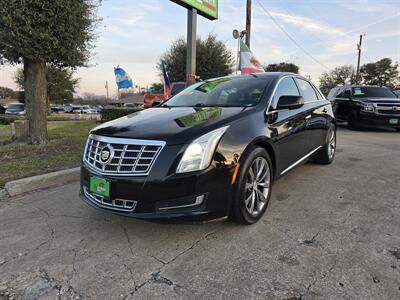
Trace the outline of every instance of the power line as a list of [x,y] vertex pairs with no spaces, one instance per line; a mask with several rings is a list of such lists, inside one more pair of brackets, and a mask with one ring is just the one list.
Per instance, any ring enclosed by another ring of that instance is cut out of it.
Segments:
[[278,22],[270,13],[260,2],[259,0],[256,0],[258,4],[271,19],[275,24],[291,41],[301,50],[310,58],[315,62],[323,67],[328,70],[329,70],[329,68],[318,60],[313,56],[294,39],[284,28],[284,27],[279,24]]

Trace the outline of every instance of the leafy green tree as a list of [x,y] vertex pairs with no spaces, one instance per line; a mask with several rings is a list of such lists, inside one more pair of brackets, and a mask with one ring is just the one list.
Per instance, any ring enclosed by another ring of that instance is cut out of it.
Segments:
[[320,84],[319,85],[320,89],[326,96],[332,88],[338,85],[350,84],[354,84],[356,79],[356,72],[354,67],[350,65],[342,65],[344,66],[337,67],[329,72],[324,72],[319,79]]
[[6,87],[1,87],[0,85],[0,99],[4,99],[9,98],[16,99],[18,96],[18,92],[15,91],[11,89]]
[[[71,102],[79,81],[79,79],[73,77],[74,70],[67,68],[62,68],[52,65],[48,65],[46,74],[47,88],[47,95],[49,102],[62,103],[67,102]],[[24,89],[24,74],[22,69],[19,69],[16,73],[15,80],[18,85],[22,89]]]
[[263,68],[267,72],[289,72],[297,74],[299,73],[299,67],[296,65],[292,63],[280,62],[282,63],[276,64],[270,64]]
[[376,85],[394,87],[397,83],[399,79],[399,64],[395,63],[393,64],[391,58],[384,58],[374,63],[364,64],[360,69],[360,73],[363,79],[363,83],[369,85]]
[[[232,53],[222,41],[219,41],[215,35],[209,35],[205,40],[197,39],[197,49],[196,54],[197,58],[196,65],[196,74],[202,79],[206,79],[228,75],[232,73],[235,63],[234,56]],[[186,42],[182,37],[173,42],[170,48],[162,55],[157,67],[160,74],[162,75],[161,62],[164,61],[168,70],[171,82],[186,81],[186,57],[187,49]]]
[[159,91],[163,91],[164,87],[164,84],[163,83],[159,83],[155,82],[151,84],[151,88],[152,86],[154,90]]
[[97,20],[95,13],[98,4],[97,0],[59,0],[55,1],[41,0],[0,0],[0,61],[12,64],[24,64],[24,88],[27,107],[27,113],[29,133],[29,142],[33,144],[44,144],[48,143],[47,122],[47,96],[46,67],[48,63],[60,67],[69,67],[74,68],[85,65],[88,60],[94,37],[94,26]]

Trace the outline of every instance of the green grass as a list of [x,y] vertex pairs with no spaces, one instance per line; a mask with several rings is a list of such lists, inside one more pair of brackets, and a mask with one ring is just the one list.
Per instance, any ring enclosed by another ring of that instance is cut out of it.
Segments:
[[9,125],[0,125],[0,145],[8,141],[11,137],[11,126]]
[[[75,167],[80,165],[84,147],[89,131],[96,125],[95,121],[74,121],[70,122],[63,122],[62,126],[48,129],[50,141],[48,145],[41,146],[22,144],[16,144],[0,145],[0,187],[3,187],[6,182],[17,179],[35,175],[42,174],[62,169]],[[0,140],[1,138],[1,133],[4,129],[2,125],[0,128]]]

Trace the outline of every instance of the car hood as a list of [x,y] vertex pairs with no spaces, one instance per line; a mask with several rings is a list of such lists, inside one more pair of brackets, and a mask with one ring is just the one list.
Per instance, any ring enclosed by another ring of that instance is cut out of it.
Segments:
[[223,126],[233,121],[250,112],[252,108],[234,107],[211,107],[207,108],[179,107],[157,107],[137,112],[121,118],[102,124],[91,131],[92,134],[114,137],[165,141],[170,145],[187,143],[209,131]]

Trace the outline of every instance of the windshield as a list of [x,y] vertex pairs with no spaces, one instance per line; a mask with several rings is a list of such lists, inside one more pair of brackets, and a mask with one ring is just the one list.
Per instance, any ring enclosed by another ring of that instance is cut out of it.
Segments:
[[211,107],[215,106],[224,107],[242,107],[253,106],[259,103],[265,89],[269,83],[270,79],[262,78],[222,78],[195,84],[189,87],[166,102],[163,106],[172,107],[170,106],[203,107]]
[[389,89],[385,87],[353,87],[352,89],[353,97],[362,97],[381,98],[396,98],[397,96]]
[[10,107],[9,105],[8,109],[13,110],[24,110],[24,105],[22,104],[10,104]]

